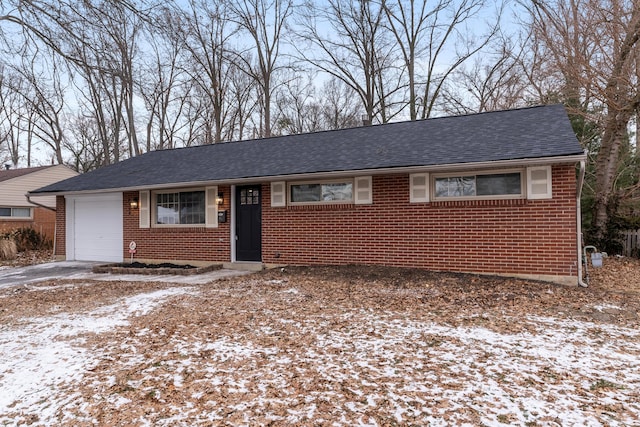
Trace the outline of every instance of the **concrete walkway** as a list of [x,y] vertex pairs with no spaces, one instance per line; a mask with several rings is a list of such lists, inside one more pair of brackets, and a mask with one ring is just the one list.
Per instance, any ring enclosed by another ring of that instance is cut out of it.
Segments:
[[252,272],[236,270],[223,269],[201,274],[187,276],[175,275],[148,275],[126,274],[96,274],[92,272],[93,266],[100,264],[95,262],[61,261],[22,267],[0,267],[0,288],[8,287],[57,279],[78,279],[112,281],[136,281],[161,282],[187,284],[202,284],[217,280],[221,278],[249,274]]

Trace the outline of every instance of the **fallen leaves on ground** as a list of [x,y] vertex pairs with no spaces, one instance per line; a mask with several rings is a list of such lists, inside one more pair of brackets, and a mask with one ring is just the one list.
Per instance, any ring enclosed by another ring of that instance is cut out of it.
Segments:
[[[0,400],[0,423],[42,425],[339,425],[391,426],[396,425],[633,425],[640,417],[640,332],[637,328],[640,309],[640,260],[609,258],[602,269],[590,271],[590,287],[582,288],[504,278],[377,267],[288,267],[196,286],[154,283],[57,281],[0,290],[0,361],[0,384],[16,396]],[[20,379],[32,378],[32,387],[22,387]]]
[[0,267],[20,267],[54,261],[54,257],[51,250],[34,250],[32,251],[27,251],[19,252],[16,258],[11,260],[0,260]]

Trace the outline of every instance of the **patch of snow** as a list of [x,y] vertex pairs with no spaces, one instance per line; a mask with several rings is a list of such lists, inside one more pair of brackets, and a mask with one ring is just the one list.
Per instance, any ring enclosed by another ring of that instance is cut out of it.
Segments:
[[602,312],[605,310],[611,310],[609,309],[617,310],[621,310],[621,307],[611,304],[600,304],[598,305],[593,305],[592,308],[593,308],[601,312]]
[[[41,423],[55,422],[58,410],[69,402],[58,400],[57,393],[66,390],[73,390],[73,384],[80,382],[85,372],[96,363],[100,355],[93,354],[82,346],[83,340],[82,335],[86,333],[102,333],[127,324],[129,317],[147,313],[168,297],[190,291],[188,288],[172,288],[125,298],[119,302],[85,314],[65,315],[25,319],[18,328],[0,327],[0,391],[0,423],[16,421],[2,414],[17,413],[37,413]],[[72,392],[71,400],[76,397]]]

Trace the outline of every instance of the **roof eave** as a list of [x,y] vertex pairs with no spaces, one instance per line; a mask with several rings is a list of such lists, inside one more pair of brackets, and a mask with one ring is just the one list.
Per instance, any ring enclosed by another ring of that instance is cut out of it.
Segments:
[[98,189],[77,191],[66,191],[27,193],[31,196],[76,195],[132,191],[166,189],[203,186],[218,185],[250,184],[260,182],[270,182],[286,180],[325,179],[335,177],[349,177],[365,175],[376,175],[408,173],[435,172],[486,169],[530,166],[575,163],[586,160],[586,153],[571,155],[490,161],[433,165],[421,166],[411,166],[341,171],[331,171],[281,175],[261,176],[214,180],[180,182],[113,188]]

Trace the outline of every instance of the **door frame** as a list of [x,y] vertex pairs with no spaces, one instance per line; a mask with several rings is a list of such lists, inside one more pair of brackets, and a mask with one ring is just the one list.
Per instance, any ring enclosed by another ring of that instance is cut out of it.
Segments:
[[236,226],[236,184],[230,186],[230,195],[231,193],[230,202],[230,231],[230,246],[231,262],[237,262],[236,253],[236,232],[235,234]]

